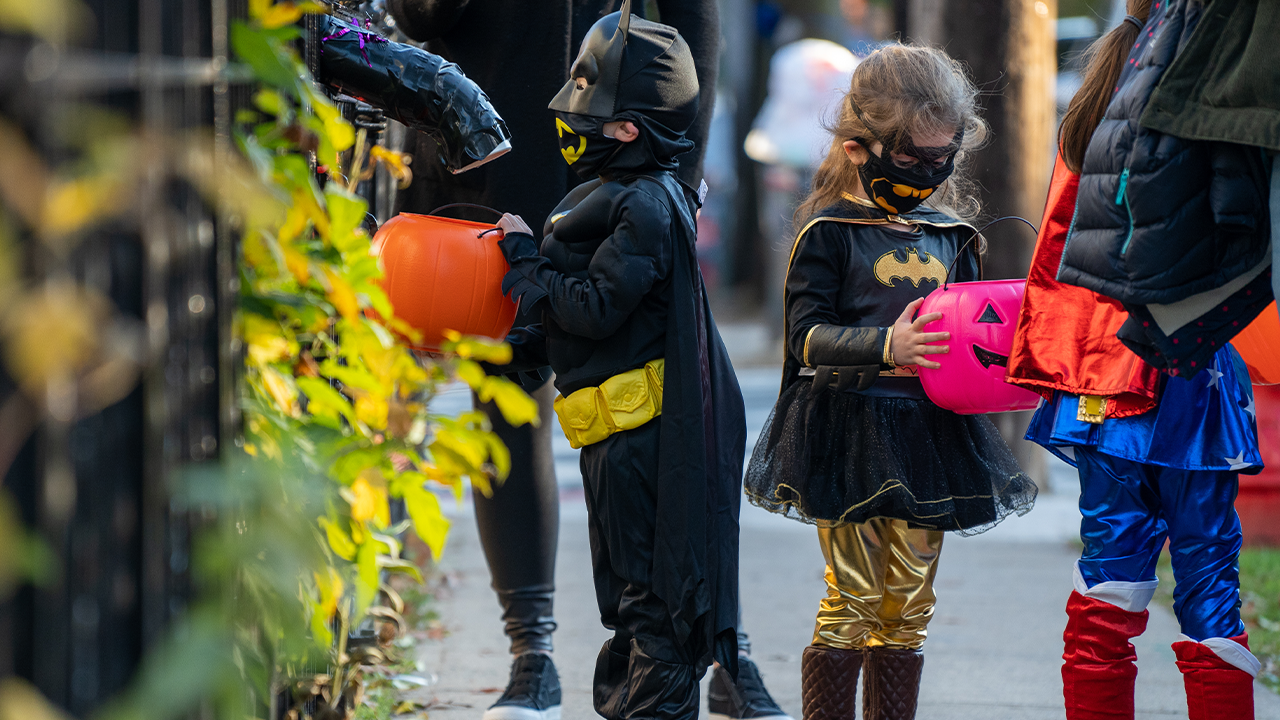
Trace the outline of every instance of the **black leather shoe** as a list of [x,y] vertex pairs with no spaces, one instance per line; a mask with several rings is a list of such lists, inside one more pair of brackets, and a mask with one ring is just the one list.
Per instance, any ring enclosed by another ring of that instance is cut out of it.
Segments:
[[739,656],[738,661],[739,670],[737,681],[733,680],[727,671],[717,665],[714,669],[707,694],[709,714],[712,720],[793,720],[777,704],[764,686],[757,667],[749,658]]
[[562,696],[558,674],[550,656],[539,653],[526,653],[516,657],[512,665],[509,683],[501,698],[483,714],[482,720],[560,720]]

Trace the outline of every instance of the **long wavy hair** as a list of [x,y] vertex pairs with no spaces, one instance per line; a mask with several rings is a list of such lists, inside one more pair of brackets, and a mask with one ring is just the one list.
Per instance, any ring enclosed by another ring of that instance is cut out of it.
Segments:
[[[988,126],[978,114],[976,99],[978,92],[962,65],[937,48],[909,45],[891,45],[876,51],[857,65],[834,126],[828,128],[833,136],[828,154],[814,174],[810,192],[792,217],[797,232],[811,216],[859,187],[858,166],[849,160],[842,144],[849,139],[879,137],[889,146],[882,149],[883,153],[908,145],[913,135],[943,132],[949,135],[956,129],[964,128],[963,143],[955,158],[955,172],[926,200],[927,205],[962,220],[973,220],[982,208],[966,171],[970,156],[987,138]],[[867,124],[860,121],[849,101],[856,102]]]
[[[1130,51],[1137,39],[1141,28],[1127,20],[1121,23],[1090,45],[1082,55],[1083,72],[1081,87],[1072,98],[1060,126],[1059,139],[1063,161],[1073,173],[1080,174],[1089,141],[1101,120],[1116,88],[1116,84]],[[1126,12],[1144,24],[1149,15],[1152,0],[1127,0]]]

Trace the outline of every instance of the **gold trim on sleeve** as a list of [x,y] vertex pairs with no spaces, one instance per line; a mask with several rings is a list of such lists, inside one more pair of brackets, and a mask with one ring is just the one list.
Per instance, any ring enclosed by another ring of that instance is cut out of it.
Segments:
[[812,367],[809,361],[809,354],[810,340],[813,333],[819,325],[814,325],[806,334],[803,349],[803,364],[807,367]]

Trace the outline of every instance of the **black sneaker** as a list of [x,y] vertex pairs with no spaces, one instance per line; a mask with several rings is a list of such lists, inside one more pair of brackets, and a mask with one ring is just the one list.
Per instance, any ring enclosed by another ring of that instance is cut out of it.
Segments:
[[562,696],[560,683],[554,664],[549,656],[541,653],[525,653],[513,660],[508,687],[500,699],[483,714],[482,720],[560,720]]
[[738,661],[738,677],[735,683],[726,670],[718,666],[714,669],[707,694],[709,714],[712,720],[793,720],[774,701],[765,687],[755,664],[748,658],[739,656]]

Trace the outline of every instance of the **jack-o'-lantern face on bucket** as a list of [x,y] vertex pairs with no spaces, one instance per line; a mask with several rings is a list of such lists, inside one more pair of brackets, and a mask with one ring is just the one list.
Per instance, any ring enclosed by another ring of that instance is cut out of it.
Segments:
[[[984,368],[988,369],[993,366],[1008,367],[1008,356],[982,347],[975,343],[971,345],[975,356]],[[988,302],[983,312],[976,321],[976,323],[1006,325],[1005,321],[1001,318],[994,305]]]

